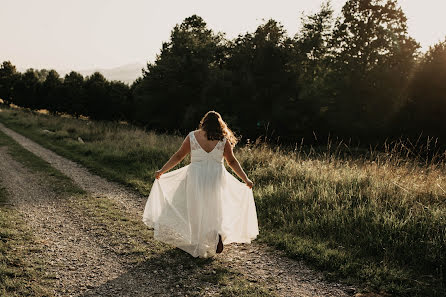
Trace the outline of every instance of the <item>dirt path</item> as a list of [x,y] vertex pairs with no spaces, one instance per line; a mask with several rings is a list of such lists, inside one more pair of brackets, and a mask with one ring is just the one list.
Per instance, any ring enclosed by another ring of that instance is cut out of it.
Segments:
[[[54,291],[55,296],[128,296],[126,292],[131,292],[132,296],[145,296],[155,294],[170,296],[169,288],[163,287],[163,282],[139,282],[137,290],[125,287],[130,283],[125,281],[124,276],[137,279],[128,268],[126,260],[118,257],[107,244],[107,240],[102,240],[96,236],[94,230],[85,225],[83,220],[72,211],[67,200],[50,191],[46,182],[11,158],[4,146],[0,151],[0,181],[10,194],[10,203],[24,215],[25,221],[43,246],[45,258],[47,262],[47,273],[56,279]],[[117,293],[109,295],[104,292],[112,292]],[[146,274],[140,274],[140,278],[145,277]],[[125,294],[119,295],[122,290]]]
[[[252,282],[261,282],[269,287],[279,296],[350,296],[354,293],[354,289],[343,285],[324,281],[322,274],[308,268],[303,262],[291,260],[280,253],[254,241],[252,245],[230,245],[225,247],[225,252],[218,257],[224,264],[241,273]],[[38,215],[44,216],[35,220],[31,220],[31,224],[46,224],[39,227],[48,231],[44,234],[50,242],[56,237],[61,239],[63,244],[55,252],[53,259],[60,258],[67,261],[101,256],[99,261],[103,261],[104,265],[109,265],[114,277],[101,275],[100,268],[95,275],[93,269],[91,274],[77,276],[73,273],[67,272],[66,282],[59,284],[63,287],[70,287],[70,281],[84,283],[88,287],[89,281],[97,285],[110,279],[125,276],[127,270],[120,264],[120,260],[94,245],[94,237],[85,241],[84,249],[80,249],[77,254],[69,254],[70,247],[65,251],[63,247],[73,245],[73,233],[66,233],[60,230],[62,221],[54,222],[50,214],[60,214],[60,220],[73,221],[64,209],[63,205],[54,206],[54,203],[45,202],[41,205],[35,205],[25,198],[17,198],[22,210],[31,216]],[[14,139],[25,148],[49,163],[71,179],[83,189],[95,195],[112,199],[117,202],[129,213],[136,216],[141,216],[146,198],[124,187],[92,174],[82,166],[64,158],[9,129],[0,123],[0,130]],[[6,169],[2,162],[0,179],[8,178],[13,173],[20,176],[26,176],[24,169],[17,165],[9,158],[10,167]],[[35,195],[43,197],[48,189],[35,189]],[[169,288],[158,287],[155,294],[167,294]],[[74,232],[85,232],[88,239],[88,231],[82,229]],[[128,296],[140,296],[132,293],[128,290]],[[138,279],[137,266],[134,278]],[[102,295],[97,292],[96,296],[110,296],[106,294]],[[23,189],[24,193],[34,189]],[[149,292],[145,290],[146,296],[151,296]],[[76,240],[84,235],[74,237]],[[77,265],[83,265],[80,260]],[[92,267],[97,267],[92,261]],[[15,189],[19,193],[20,189]]]

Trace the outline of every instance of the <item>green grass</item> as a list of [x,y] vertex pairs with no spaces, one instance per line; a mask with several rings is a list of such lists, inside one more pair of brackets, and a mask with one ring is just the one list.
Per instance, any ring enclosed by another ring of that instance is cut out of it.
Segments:
[[[416,159],[405,158],[404,153],[390,149],[384,152],[365,152],[363,156],[343,156],[337,151],[290,150],[259,143],[238,147],[235,152],[243,167],[255,184],[254,191],[261,233],[259,240],[286,251],[290,257],[302,258],[319,269],[326,271],[328,276],[360,284],[374,291],[386,291],[396,295],[409,296],[443,296],[446,292],[445,268],[446,264],[446,167],[443,162],[426,162],[422,164]],[[183,137],[147,133],[129,125],[62,118],[8,109],[0,113],[0,121],[17,131],[64,156],[81,163],[100,175],[136,188],[143,194],[148,194],[153,180],[153,172],[162,166],[181,143]],[[85,145],[76,140],[79,136],[84,140]],[[45,134],[44,129],[54,132]]]
[[[66,157],[79,162],[91,170],[109,179],[132,187],[144,194],[148,194],[151,187],[150,183],[155,169],[163,165],[164,161],[178,148],[182,141],[180,137],[173,137],[169,135],[158,135],[154,133],[146,133],[129,125],[104,122],[98,122],[93,125],[89,121],[66,118],[54,118],[50,116],[34,116],[28,113],[25,119],[25,113],[12,111],[3,109],[2,118],[7,125],[13,127],[19,132],[40,143],[59,154]],[[179,166],[185,165],[189,159],[185,159]],[[79,136],[85,143],[85,145],[78,141]]]
[[30,231],[26,226],[23,219],[19,213],[8,205],[8,194],[4,188],[0,186],[0,296],[6,297],[19,296],[31,296],[35,297],[42,296],[53,296],[50,292],[51,282],[50,278],[44,272],[45,264],[41,257],[42,247],[32,235]]
[[[180,266],[189,271],[192,276],[202,281],[204,285],[209,284],[224,288],[222,292],[223,296],[275,296],[260,285],[254,286],[241,276],[231,270],[224,268],[222,263],[208,259],[195,259],[181,251],[153,240],[153,231],[148,229],[142,222],[140,218],[129,215],[123,212],[116,203],[105,197],[93,197],[74,184],[72,180],[46,162],[25,149],[4,133],[0,132],[0,146],[8,146],[8,152],[13,158],[44,179],[46,186],[58,193],[60,198],[70,207],[74,213],[81,217],[86,225],[92,226],[93,230],[89,230],[97,237],[107,238],[107,241],[113,252],[122,257],[127,257],[128,261],[134,265],[149,263],[167,269],[175,269]],[[5,256],[5,262],[1,256],[0,276],[5,275],[5,288],[2,296],[46,296],[44,288],[37,284],[29,285],[27,278],[37,278],[37,269],[43,270],[36,258],[27,258],[26,254],[19,253],[12,256],[13,262],[7,261],[12,255]],[[12,231],[12,226],[19,224],[13,218],[14,211],[9,210],[3,221],[3,209],[0,209],[0,225],[2,231],[5,226],[5,233],[14,238],[13,246],[17,247],[26,240],[31,241],[30,233],[24,233],[18,236],[18,232],[23,232],[22,228]],[[32,266],[32,269],[25,268],[33,274],[23,274],[23,277],[17,277],[18,270],[14,267],[18,265]],[[19,295],[6,295],[8,290],[21,290]],[[195,288],[191,288],[191,292],[201,295]],[[0,187],[1,199],[5,194]],[[14,273],[13,279],[7,277]],[[8,221],[13,225],[7,225]],[[4,233],[0,233],[2,239]],[[185,282],[184,287],[189,286]]]

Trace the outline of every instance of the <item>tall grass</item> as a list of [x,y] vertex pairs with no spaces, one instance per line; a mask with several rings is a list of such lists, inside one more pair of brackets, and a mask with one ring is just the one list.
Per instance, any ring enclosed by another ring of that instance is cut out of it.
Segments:
[[[298,146],[294,149],[287,149],[259,142],[236,148],[234,152],[255,184],[254,191],[261,232],[259,239],[286,251],[290,257],[301,258],[327,272],[329,276],[360,283],[373,290],[384,290],[398,295],[429,296],[441,296],[445,295],[446,239],[446,174],[443,154],[430,154],[429,142],[420,150],[421,146],[402,141],[385,145],[383,150],[354,150],[341,144],[319,149]],[[153,180],[153,172],[160,167],[181,144],[182,137],[145,132],[132,126],[113,123],[102,123],[43,115],[15,110],[4,109],[0,114],[0,121],[57,152],[81,163],[102,175],[136,188],[143,194],[147,194]],[[78,142],[80,136],[85,143]],[[186,164],[188,159],[178,166]]]
[[444,163],[424,163],[419,160],[423,158],[406,159],[404,149],[396,150],[400,146],[397,142],[390,150],[383,152],[371,151],[361,157],[339,157],[337,151],[306,155],[302,150],[286,151],[262,145],[254,148],[246,147],[239,151],[239,156],[257,184],[256,201],[266,241],[286,250],[290,255],[304,257],[319,267],[335,271],[344,276],[356,276],[375,288],[382,288],[395,293],[443,296],[445,283],[444,274],[446,266],[446,196],[444,191],[446,187]]

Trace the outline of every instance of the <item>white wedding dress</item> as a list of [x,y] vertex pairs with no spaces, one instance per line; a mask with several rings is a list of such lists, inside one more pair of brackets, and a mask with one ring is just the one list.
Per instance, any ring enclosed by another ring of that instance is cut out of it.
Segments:
[[196,139],[193,131],[189,133],[191,150],[191,163],[179,169],[163,174],[159,179],[155,179],[144,210],[143,221],[146,225],[154,229],[154,238],[177,247],[196,257],[210,257],[215,255],[218,242],[219,233],[224,244],[235,243],[249,243],[259,234],[256,210],[252,191],[248,186],[237,179],[225,169],[223,155],[226,139],[220,140],[211,152],[204,151]]

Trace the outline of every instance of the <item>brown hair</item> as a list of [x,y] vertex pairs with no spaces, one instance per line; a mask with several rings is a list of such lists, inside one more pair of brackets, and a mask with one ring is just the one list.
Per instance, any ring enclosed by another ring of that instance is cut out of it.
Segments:
[[237,137],[234,134],[228,127],[226,123],[223,120],[221,116],[218,112],[214,111],[208,111],[203,117],[200,122],[199,128],[205,131],[208,140],[222,140],[225,136],[230,143],[234,147],[238,141]]

